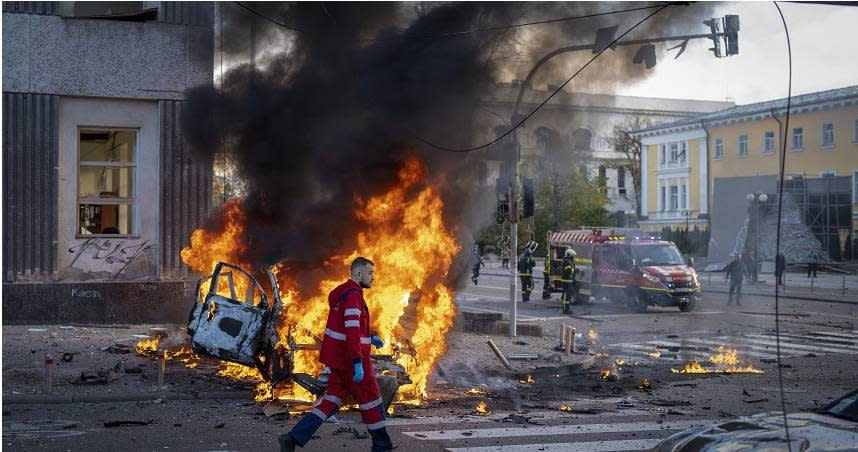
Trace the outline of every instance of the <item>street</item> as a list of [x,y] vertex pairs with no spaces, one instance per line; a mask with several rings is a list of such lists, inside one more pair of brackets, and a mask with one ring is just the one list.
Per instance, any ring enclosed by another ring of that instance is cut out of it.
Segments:
[[[429,399],[419,406],[396,403],[387,428],[400,450],[538,450],[599,451],[647,449],[674,432],[709,422],[780,409],[775,356],[773,298],[764,296],[747,296],[740,307],[727,307],[725,294],[707,293],[695,312],[651,308],[646,314],[630,313],[626,307],[601,300],[573,308],[573,316],[560,315],[558,297],[518,304],[522,323],[541,323],[545,338],[519,335],[517,352],[545,353],[546,344],[557,343],[560,324],[568,323],[585,332],[591,328],[599,333],[595,349],[601,352],[591,369],[576,371],[543,363],[534,365],[532,385],[503,379],[487,365],[481,383],[470,381],[486,394],[469,394],[453,368],[470,356],[489,354],[487,347],[470,348],[466,332],[451,332],[449,353],[438,363],[445,377],[433,376]],[[14,366],[4,365],[3,444],[11,450],[277,450],[276,436],[291,427],[298,417],[266,416],[240,383],[214,383],[199,370],[172,364],[168,382],[174,383],[169,391],[157,392],[151,379],[108,386],[57,388],[66,395],[95,388],[72,404],[73,396],[51,403],[27,403],[26,389],[39,388],[39,368],[32,369],[26,382],[17,381]],[[858,332],[854,320],[858,304],[845,298],[836,302],[782,299],[781,339],[785,403],[788,411],[815,409],[854,388],[854,364],[858,349]],[[459,309],[466,312],[507,312],[507,279],[493,268],[457,293]],[[370,447],[357,411],[337,414],[337,423],[326,422],[305,450],[318,451]],[[734,346],[742,360],[765,374],[674,374],[669,369],[680,369],[689,359],[704,362],[721,345]],[[14,337],[34,328],[4,326],[4,362],[15,362]],[[602,368],[612,368],[621,378],[615,383],[601,382],[597,375]],[[147,329],[142,326],[101,330],[123,337]],[[105,421],[138,420],[149,424],[105,427]],[[45,341],[50,346],[66,331],[53,326],[35,335],[59,331]],[[483,400],[491,415],[474,415],[474,407]],[[512,339],[492,336],[501,347],[510,350]],[[647,377],[653,386],[648,393],[636,388]],[[86,403],[101,397],[101,403]]]

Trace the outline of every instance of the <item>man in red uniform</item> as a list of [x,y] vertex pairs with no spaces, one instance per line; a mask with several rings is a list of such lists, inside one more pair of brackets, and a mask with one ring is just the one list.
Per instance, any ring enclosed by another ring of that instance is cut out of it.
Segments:
[[279,436],[281,451],[294,451],[296,444],[303,447],[326,419],[336,413],[347,396],[351,395],[359,405],[362,419],[372,438],[372,452],[393,450],[392,443],[386,429],[384,406],[370,360],[370,343],[379,349],[385,344],[378,336],[370,334],[369,312],[363,297],[362,289],[372,287],[374,264],[368,259],[358,256],[351,264],[351,278],[336,288],[329,294],[328,301],[330,310],[321,348],[320,361],[331,369],[326,393],[321,402],[299,421],[290,432]]

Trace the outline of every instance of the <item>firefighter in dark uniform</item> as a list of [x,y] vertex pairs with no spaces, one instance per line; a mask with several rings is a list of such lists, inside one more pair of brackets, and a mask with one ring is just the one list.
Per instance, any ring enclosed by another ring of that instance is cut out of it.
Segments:
[[570,305],[574,299],[575,293],[575,263],[574,259],[576,255],[575,251],[570,248],[566,250],[562,264],[562,273],[561,282],[563,286],[562,302],[563,312],[565,314],[571,314]]
[[528,303],[530,294],[532,291],[534,286],[532,273],[535,266],[535,262],[531,254],[531,250],[526,247],[518,263],[518,270],[522,286],[522,300]]

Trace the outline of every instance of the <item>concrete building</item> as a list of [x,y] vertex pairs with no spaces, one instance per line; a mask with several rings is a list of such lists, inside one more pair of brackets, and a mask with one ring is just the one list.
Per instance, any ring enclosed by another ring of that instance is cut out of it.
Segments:
[[788,127],[786,123],[786,98],[739,106],[692,118],[668,123],[634,132],[642,141],[642,216],[639,224],[650,230],[683,229],[687,226],[711,230],[709,256],[719,260],[728,258],[747,217],[749,195],[765,193],[772,203],[776,198],[783,136],[787,137],[784,189],[804,218],[804,222],[834,259],[838,256],[847,236],[858,227],[858,85],[844,88],[792,97]]
[[186,88],[213,83],[213,8],[211,2],[3,2],[3,10],[3,296],[4,322],[145,321],[181,320],[186,314],[187,270],[178,257],[194,229],[201,226],[211,206],[212,162],[193,155],[183,141],[178,121]]
[[[622,125],[635,120],[649,121],[654,124],[669,122],[723,109],[734,104],[722,102],[577,93],[561,92],[517,130],[521,149],[520,174],[531,178],[555,164],[569,166],[595,179],[601,177],[606,183],[607,194],[612,203],[605,207],[611,212],[635,212],[635,192],[630,172],[614,168],[605,162],[623,160],[623,154],[615,150],[612,137],[615,125]],[[518,82],[498,85],[492,96],[483,102],[483,123],[492,124],[484,138],[491,139],[509,129],[511,115],[520,87]],[[549,86],[544,89],[529,89],[525,91],[519,110],[522,115],[535,109],[557,87]],[[489,163],[486,173],[486,183],[491,185],[501,172],[501,160],[496,160]]]

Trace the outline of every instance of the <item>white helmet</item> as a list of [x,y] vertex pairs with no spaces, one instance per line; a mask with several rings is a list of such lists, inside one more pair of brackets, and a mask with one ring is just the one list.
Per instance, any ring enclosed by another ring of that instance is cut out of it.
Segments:
[[571,248],[570,248],[565,251],[565,257],[575,257],[577,253]]

